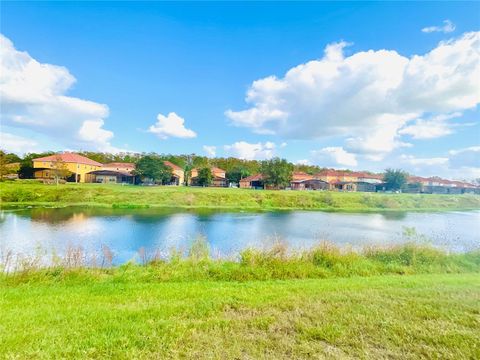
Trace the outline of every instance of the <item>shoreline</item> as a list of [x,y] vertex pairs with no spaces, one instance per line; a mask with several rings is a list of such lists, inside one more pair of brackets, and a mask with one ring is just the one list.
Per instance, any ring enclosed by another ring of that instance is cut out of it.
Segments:
[[177,209],[181,211],[196,210],[213,210],[234,212],[243,211],[253,212],[286,211],[314,211],[356,213],[397,212],[425,212],[470,211],[480,210],[480,196],[468,194],[460,195],[436,194],[396,194],[349,192],[317,191],[285,191],[215,188],[167,187],[151,187],[85,184],[46,185],[38,183],[14,182],[2,182],[0,186],[0,210],[33,207],[73,207],[135,209]]

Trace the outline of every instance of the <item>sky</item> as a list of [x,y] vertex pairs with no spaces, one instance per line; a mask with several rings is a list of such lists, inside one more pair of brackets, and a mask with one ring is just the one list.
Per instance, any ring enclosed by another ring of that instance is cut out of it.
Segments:
[[1,111],[0,148],[17,153],[69,150],[121,151],[228,156],[259,160],[279,156],[293,162],[337,168],[380,171],[388,167],[402,168],[417,175],[467,179],[480,177],[480,125],[478,107],[480,100],[480,2],[326,2],[312,3],[266,2],[262,3],[212,2],[207,3],[115,2],[2,2],[0,10],[0,83]]

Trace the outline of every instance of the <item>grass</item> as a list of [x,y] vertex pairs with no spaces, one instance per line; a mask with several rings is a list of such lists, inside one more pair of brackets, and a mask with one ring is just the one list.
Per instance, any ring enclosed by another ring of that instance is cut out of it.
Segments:
[[0,197],[3,207],[46,206],[75,206],[129,208],[151,208],[160,207],[183,208],[210,208],[230,210],[276,210],[293,209],[339,211],[428,211],[480,209],[480,195],[389,194],[371,193],[351,193],[308,191],[267,191],[243,189],[175,187],[149,187],[94,184],[66,184],[57,186],[25,181],[0,183]]
[[0,284],[0,357],[16,359],[92,358],[139,359],[164,358],[228,359],[286,359],[315,358],[416,359],[420,358],[469,359],[480,358],[480,277],[476,274],[444,274],[438,275],[385,276],[320,279],[232,282],[216,281],[151,282],[142,280],[122,282],[112,277],[92,281],[32,282],[14,285]]
[[34,260],[12,273],[0,273],[0,357],[16,359],[47,358],[90,358],[141,359],[160,358],[231,359],[354,358],[377,359],[442,358],[447,359],[478,358],[480,354],[480,251],[461,254],[448,254],[432,247],[409,244],[385,248],[368,248],[360,253],[323,243],[307,251],[293,253],[280,243],[269,249],[259,250],[249,249],[241,253],[238,261],[213,260],[204,239],[200,238],[192,244],[186,258],[175,252],[165,261],[140,251],[140,264],[130,263],[117,267],[85,268],[85,258],[77,248],[49,268],[41,268]]

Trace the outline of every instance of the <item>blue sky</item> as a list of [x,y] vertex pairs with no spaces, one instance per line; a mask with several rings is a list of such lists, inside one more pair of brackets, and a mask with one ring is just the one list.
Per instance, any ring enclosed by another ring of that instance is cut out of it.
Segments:
[[[378,170],[392,165],[425,175],[437,173],[444,176],[480,177],[479,164],[478,82],[472,85],[472,75],[478,75],[478,65],[467,66],[478,53],[478,35],[466,36],[480,30],[480,4],[475,2],[345,3],[169,3],[135,2],[36,3],[2,2],[0,32],[9,43],[1,45],[12,55],[2,65],[8,81],[18,80],[2,93],[2,147],[18,152],[45,150],[82,149],[145,151],[206,154],[205,145],[218,156],[229,155],[260,159],[273,156],[325,166]],[[454,84],[432,83],[435,73],[421,81],[420,77],[439,64],[426,56],[450,38],[453,61],[443,59],[439,75],[451,79],[460,63],[465,70]],[[331,48],[336,69],[348,69],[349,75],[344,75],[344,70],[328,85],[329,74],[312,64],[289,78],[284,77],[288,71],[311,61],[327,61],[325,50],[329,44],[342,44]],[[382,77],[388,77],[395,73],[395,101],[391,103],[391,89],[370,91],[368,84],[382,83]],[[25,68],[27,63],[36,62],[35,70],[22,73],[13,64],[16,60]],[[317,80],[313,87],[298,82],[311,75]],[[371,59],[350,58],[370,50],[375,53]],[[406,80],[404,73],[419,70],[416,80]],[[424,65],[411,61],[416,54],[423,57]],[[275,82],[261,81],[255,87],[254,82],[275,75]],[[437,134],[420,134],[434,126]],[[436,87],[430,94],[438,103],[422,95]],[[444,106],[437,100],[442,97],[451,106]],[[254,93],[249,102],[244,101],[249,91]],[[382,54],[381,50],[393,51],[397,54]],[[32,77],[19,84],[18,78]],[[399,106],[392,116],[390,108]],[[29,53],[26,61],[20,53]]]

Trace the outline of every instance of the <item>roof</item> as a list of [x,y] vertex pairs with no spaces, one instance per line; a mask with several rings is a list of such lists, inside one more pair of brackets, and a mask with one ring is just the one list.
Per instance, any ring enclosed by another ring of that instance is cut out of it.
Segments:
[[174,170],[183,170],[182,168],[175,164],[169,161],[164,161],[163,164],[173,169]]
[[263,175],[261,174],[255,174],[244,178],[239,181],[241,182],[246,182],[259,181],[263,180]]
[[135,168],[135,164],[134,163],[120,162],[110,162],[112,163],[103,164],[103,167],[128,167]]
[[103,166],[101,163],[97,162],[86,157],[75,153],[71,153],[65,152],[67,153],[61,153],[48,156],[39,158],[33,159],[33,161],[41,162],[42,160],[43,162],[50,161],[58,161],[59,157],[61,159],[60,160],[66,163],[75,163],[88,165],[95,166],[99,166],[99,167]]
[[298,181],[309,180],[314,178],[313,176],[304,172],[294,172],[292,175],[292,181]]

